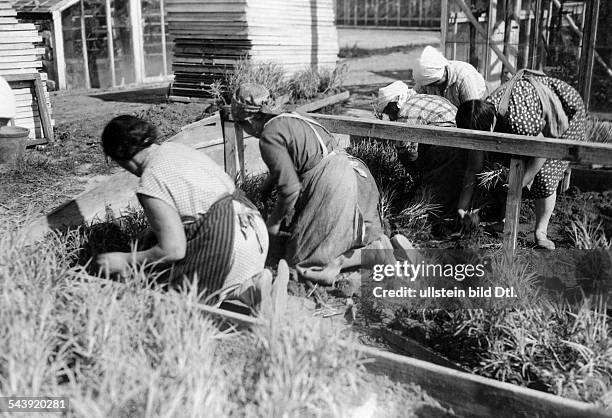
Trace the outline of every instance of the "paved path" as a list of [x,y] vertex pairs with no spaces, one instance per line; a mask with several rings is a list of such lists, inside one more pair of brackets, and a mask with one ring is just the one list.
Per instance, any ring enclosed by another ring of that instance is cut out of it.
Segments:
[[350,86],[388,84],[396,80],[410,81],[412,77],[412,70],[414,63],[426,45],[439,46],[440,38],[440,32],[403,30],[361,29],[339,29],[338,33],[340,48],[355,46],[362,49],[380,50],[385,48],[406,47],[403,51],[357,58],[348,58],[344,60],[350,68],[345,81],[345,85]]
[[378,49],[402,46],[415,46],[432,45],[438,47],[440,40],[440,31],[420,31],[401,29],[378,29],[338,28],[338,38],[340,48],[347,47],[356,47],[364,49]]

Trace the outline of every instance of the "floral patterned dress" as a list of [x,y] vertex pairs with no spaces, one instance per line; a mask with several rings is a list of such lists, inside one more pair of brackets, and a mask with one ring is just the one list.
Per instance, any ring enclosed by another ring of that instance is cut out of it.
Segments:
[[[507,116],[508,133],[521,135],[538,136],[542,131],[545,122],[541,103],[538,94],[529,81],[523,79],[517,81],[511,94]],[[550,77],[538,77],[539,81],[550,89],[557,95],[568,118],[569,127],[559,139],[576,140],[583,141],[586,135],[586,113],[584,104],[578,92],[572,87],[561,80]],[[549,197],[556,191],[558,184],[569,164],[567,161],[548,159],[535,177],[530,190],[530,198],[541,199]],[[506,87],[502,85],[486,99],[498,108]]]

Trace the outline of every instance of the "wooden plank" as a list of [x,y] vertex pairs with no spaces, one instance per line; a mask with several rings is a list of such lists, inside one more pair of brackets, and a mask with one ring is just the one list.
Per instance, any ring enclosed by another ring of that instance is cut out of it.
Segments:
[[321,109],[321,108],[341,102],[349,99],[350,94],[347,90],[342,92],[310,103],[299,106],[295,109],[298,112],[306,113]]
[[428,144],[527,156],[559,159],[586,164],[608,164],[612,159],[612,144],[606,144],[533,137],[460,129],[429,126],[408,126],[399,122],[380,121],[375,119],[367,120],[344,116],[326,115],[310,113],[308,115],[323,125],[332,132],[352,135],[385,139],[403,142],[415,142]]
[[84,73],[85,85],[87,89],[91,89],[91,84],[89,68],[88,52],[88,48],[86,40],[85,10],[84,4],[84,0],[80,0],[80,26],[81,34],[82,52],[84,68]]
[[143,34],[142,13],[142,9],[140,0],[133,0],[129,2],[130,23],[132,30],[132,42],[135,76],[136,80],[135,81],[139,83],[143,81],[145,76],[144,59]]
[[440,43],[441,49],[444,55],[446,55],[446,41],[448,29],[448,0],[441,0],[441,23],[440,28],[441,32],[440,37]]
[[[351,352],[356,352],[365,360],[364,364],[368,371],[374,374],[386,376],[392,380],[406,384],[415,384],[420,386],[431,396],[447,408],[451,408],[456,415],[462,417],[503,418],[530,417],[549,418],[601,418],[611,416],[592,405],[559,397],[554,395],[466,373],[417,359],[382,351],[375,348],[343,341],[338,341],[340,346]],[[239,329],[250,329],[264,326],[264,320],[243,314],[188,301],[177,295],[142,289],[141,291],[163,301],[189,306],[223,323],[233,324]],[[73,271],[73,278],[83,283],[121,287],[126,287],[124,283],[108,280]],[[319,318],[305,316],[299,320],[323,321]]]
[[107,43],[108,55],[111,77],[111,84],[113,87],[117,85],[115,64],[113,27],[112,16],[111,0],[105,0],[106,23],[107,31]]
[[17,49],[3,50],[1,53],[2,57],[15,56],[22,56],[27,59],[29,56],[43,55],[45,52],[45,48],[30,47],[25,49]]
[[237,159],[236,150],[237,134],[234,122],[225,120],[223,122],[224,151],[225,172],[232,178],[232,180],[236,179],[237,169],[236,170]]
[[509,170],[510,170],[508,186],[508,190],[506,204],[505,221],[503,235],[503,247],[510,259],[512,259],[515,253],[517,245],[517,238],[519,222],[522,193],[522,184],[525,167],[523,159],[512,158],[510,164]]
[[166,39],[165,10],[165,5],[164,0],[160,0],[160,16],[161,38],[161,44],[163,53],[162,58],[163,71],[163,75],[167,75],[168,70],[167,51]]
[[34,79],[36,95],[37,96],[38,108],[43,127],[44,134],[47,141],[52,142],[54,138],[53,130],[50,115],[49,110],[46,103],[44,99],[45,94],[41,79],[39,78]]
[[595,55],[595,46],[599,16],[600,0],[593,0],[586,3],[585,8],[586,18],[586,22],[582,39],[582,50],[579,71],[579,89],[585,104],[587,111],[590,106],[590,101],[592,80]]

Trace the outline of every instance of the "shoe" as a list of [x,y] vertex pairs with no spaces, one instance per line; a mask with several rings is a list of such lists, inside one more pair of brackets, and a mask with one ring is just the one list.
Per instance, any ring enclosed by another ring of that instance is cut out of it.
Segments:
[[411,250],[415,249],[415,248],[409,240],[408,238],[401,234],[397,234],[391,238],[391,243],[394,249],[401,250]]

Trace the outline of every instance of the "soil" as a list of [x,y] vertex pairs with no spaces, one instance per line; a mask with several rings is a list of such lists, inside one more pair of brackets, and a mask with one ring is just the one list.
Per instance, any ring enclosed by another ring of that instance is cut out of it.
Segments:
[[[149,120],[158,127],[161,138],[167,138],[178,132],[180,128],[205,116],[205,105],[198,104],[166,103],[163,89],[147,90],[91,96],[58,95],[52,97],[57,138],[49,145],[30,150],[22,169],[9,173],[0,174],[0,213],[17,222],[27,212],[31,216],[47,212],[69,198],[83,191],[88,186],[119,170],[115,165],[107,163],[100,149],[99,140],[102,129],[111,118],[120,114],[134,114]],[[562,248],[572,248],[571,221],[585,217],[595,225],[601,223],[607,237],[612,236],[612,191],[597,192],[572,189],[557,198],[557,206],[550,225],[550,237]],[[427,326],[408,321],[392,323],[392,312],[376,312],[363,304],[351,321],[358,327],[362,342],[392,350],[391,346],[375,332],[368,331],[374,323],[427,344]],[[439,222],[429,235],[415,241],[418,245],[443,248],[497,248],[501,246],[501,235],[480,230],[476,234],[450,237],[449,233],[457,229],[454,220],[446,219]],[[355,302],[355,289],[340,279],[335,287],[311,286],[292,280],[289,289],[290,294],[311,298],[322,308],[347,309],[347,301]],[[345,105],[327,109],[327,113],[345,113],[349,107],[352,113],[371,113],[371,101],[379,85],[349,87],[351,98]],[[519,247],[532,247],[533,201],[525,200],[522,205]],[[396,56],[399,71],[406,54]],[[446,341],[437,341],[432,348],[437,349]],[[456,358],[467,355],[463,348]],[[376,84],[385,78],[378,74]],[[473,359],[463,359],[467,363]]]

